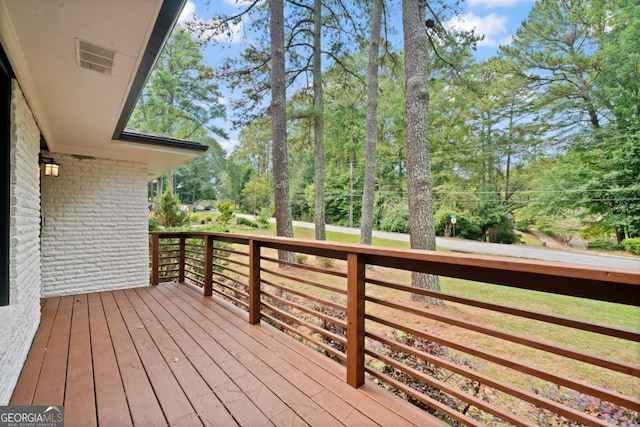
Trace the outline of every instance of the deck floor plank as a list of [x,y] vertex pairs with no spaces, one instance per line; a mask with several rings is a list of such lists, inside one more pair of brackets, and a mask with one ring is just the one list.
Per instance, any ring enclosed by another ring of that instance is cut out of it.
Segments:
[[[238,355],[239,360],[245,368],[257,376],[289,406],[297,412],[308,424],[322,426],[327,424],[328,420],[333,425],[344,424],[341,420],[337,419],[314,400],[313,396],[325,388],[311,379],[301,371],[292,366],[284,359],[278,359],[277,363],[273,363],[271,350],[260,342],[235,329],[232,324],[216,324],[216,321],[224,320],[204,304],[191,298],[183,301],[189,302],[190,310],[193,319],[206,317],[207,332],[222,345]],[[171,292],[169,287],[164,287],[162,292]],[[211,299],[205,299],[203,303],[209,303]],[[182,295],[173,293],[178,297],[182,299]],[[265,361],[272,361],[271,365]],[[196,304],[192,304],[195,300]]]
[[107,292],[100,294],[107,319],[107,324],[110,332],[116,357],[128,403],[131,416],[134,425],[151,427],[165,425],[167,422],[137,352],[134,344],[119,310],[112,293]]
[[97,426],[94,382],[89,322],[88,302],[87,295],[83,294],[73,297],[73,307],[66,380],[65,397],[65,415],[79,421],[77,425],[88,426]]
[[370,382],[356,390],[345,383],[345,368],[267,324],[249,325],[247,313],[216,298],[204,297],[194,289],[181,284],[162,285],[73,296],[43,299],[41,322],[10,404],[62,404],[66,405],[65,420],[69,425],[160,426],[164,425],[267,426],[442,426],[441,422]]
[[[407,423],[419,426],[429,425],[440,426],[447,425],[434,418],[425,420],[425,413],[416,407],[377,387],[363,387],[359,389],[363,393],[353,393],[354,389],[345,382],[346,372],[344,367],[331,361],[320,353],[306,346],[302,346],[295,340],[267,324],[263,324],[257,328],[250,325],[246,322],[237,322],[238,315],[246,317],[246,313],[229,304],[221,304],[213,299],[205,299],[202,304],[212,307],[218,306],[222,309],[213,310],[215,315],[224,317],[236,328],[240,329],[262,342],[269,342],[279,356],[286,360],[313,378],[322,378],[324,386],[340,398],[368,415],[368,417],[376,422],[393,423]],[[193,293],[197,295],[195,291],[186,286],[170,286],[170,288],[188,294]],[[329,370],[333,374],[333,378],[327,374]],[[268,335],[269,340],[263,335]]]
[[34,394],[32,405],[63,405],[66,380],[71,321],[73,304],[73,296],[65,296],[60,298],[60,303],[53,324],[49,342],[47,346],[39,379],[37,388]]
[[[208,334],[195,322],[159,292],[153,292],[153,296],[149,295],[149,299],[154,297],[157,305],[165,307],[173,322],[180,323],[186,333],[175,336],[184,352],[207,382],[241,425],[270,425],[269,417],[286,411],[288,407],[274,394],[269,390],[265,388],[263,383],[246,371],[226,349],[210,338]],[[261,398],[252,400],[249,396],[258,394]],[[165,317],[162,321],[171,324],[170,320]],[[142,288],[139,293],[146,292]]]
[[124,292],[137,313],[145,328],[151,336],[186,396],[193,406],[200,420],[206,425],[220,425],[229,426],[238,425],[223,404],[193,366],[182,349],[178,345],[172,337],[185,332],[181,328],[168,331],[169,325],[166,318],[157,318],[145,302],[139,296],[133,288]]
[[33,341],[27,358],[24,365],[10,401],[10,405],[32,405],[33,399],[38,382],[51,333],[55,317],[57,312],[60,300],[59,298],[41,299],[41,324],[37,331]]
[[125,321],[151,384],[169,424],[180,426],[190,427],[202,424],[197,415],[195,410],[186,396],[161,353],[129,301],[123,291],[113,291],[116,302]]
[[98,424],[105,426],[111,425],[118,426],[132,425],[132,422],[124,387],[121,376],[102,304],[101,294],[96,293],[88,294],[90,332],[91,340],[97,416]]

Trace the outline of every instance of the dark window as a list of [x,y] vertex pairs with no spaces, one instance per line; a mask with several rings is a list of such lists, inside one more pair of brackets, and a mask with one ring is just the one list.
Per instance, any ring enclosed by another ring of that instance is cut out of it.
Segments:
[[10,200],[10,156],[11,152],[10,145],[10,114],[11,92],[11,79],[13,75],[9,62],[1,46],[0,47],[0,306],[9,305],[9,264]]

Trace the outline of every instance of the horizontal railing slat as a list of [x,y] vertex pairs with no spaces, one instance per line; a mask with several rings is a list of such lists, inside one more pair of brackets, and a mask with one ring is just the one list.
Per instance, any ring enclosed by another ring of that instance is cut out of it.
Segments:
[[346,312],[346,306],[329,300],[311,295],[307,293],[290,288],[262,278],[262,283],[293,294],[327,306]]
[[636,376],[640,376],[640,366],[607,358],[576,351],[563,347],[558,346],[552,343],[509,333],[499,329],[488,326],[483,326],[451,317],[387,301],[372,297],[366,297],[366,301],[373,302],[377,304],[404,311],[445,323],[453,325],[484,334],[533,348],[545,351],[616,371],[627,374]]
[[[539,408],[586,425],[608,425],[584,409],[574,409],[561,401],[477,371],[473,368],[396,341],[379,333],[381,327],[388,327],[491,363],[500,372],[512,372],[518,381],[526,376],[635,411],[640,411],[640,400],[604,386],[596,386],[538,366],[521,356],[511,360],[512,353],[487,351],[484,345],[475,346],[402,324],[405,317],[414,325],[427,319],[466,330],[465,334],[495,343],[504,340],[524,347],[509,347],[545,357],[556,354],[552,361],[573,366],[598,367],[618,372],[612,375],[626,393],[629,385],[619,373],[640,378],[640,365],[594,354],[496,327],[482,317],[494,313],[518,317],[521,323],[534,328],[539,323],[578,331],[599,334],[598,338],[623,339],[630,350],[640,341],[640,331],[451,294],[418,288],[386,280],[386,268],[471,280],[476,288],[498,289],[494,285],[640,307],[640,262],[637,269],[612,268],[464,254],[454,254],[285,238],[194,231],[190,232],[152,232],[152,283],[174,279],[198,284],[206,295],[213,293],[247,310],[252,324],[264,319],[315,348],[346,363],[347,382],[357,388],[361,383],[365,371],[400,393],[466,425],[482,425],[479,421],[418,390],[377,370],[380,364],[453,398],[467,402],[474,409],[515,425],[533,425],[522,412],[514,413],[500,401],[486,401],[448,383],[440,381],[379,350],[381,345],[393,352],[411,356],[485,386],[520,402],[526,408]],[[410,295],[420,295],[475,308],[472,312],[480,314],[479,321],[438,309],[423,308],[403,302],[401,291],[408,301]],[[340,261],[330,269],[280,260],[265,249],[279,250],[347,261],[347,270]],[[338,310],[340,316],[349,314],[353,319],[342,320],[331,315],[331,310]],[[364,265],[383,267],[381,276],[376,270],[363,272]],[[327,299],[323,291],[336,293],[336,301]],[[347,347],[347,355],[328,344]],[[249,248],[249,253],[236,249],[235,243]],[[346,279],[344,288],[336,277]],[[374,364],[366,367],[365,358]],[[347,299],[347,306],[337,301]],[[270,289],[286,293],[281,296]]]
[[638,342],[640,342],[640,332],[596,323],[592,323],[564,317],[550,315],[543,313],[520,309],[513,307],[471,299],[426,289],[417,288],[385,281],[367,278],[367,283],[384,287],[427,296],[494,311],[554,324],[571,328]]
[[[482,350],[452,341],[431,333],[413,328],[375,316],[366,314],[365,318],[372,321],[437,343],[453,349],[458,350],[496,364],[548,381],[591,395],[610,402],[631,408],[635,410],[640,410],[640,400],[603,388],[595,386],[563,376],[555,375],[548,370],[537,368],[529,364],[523,364],[513,360],[502,357],[486,350]],[[364,333],[375,339],[376,335],[369,332]],[[494,383],[492,386],[496,388],[500,388],[499,384]]]

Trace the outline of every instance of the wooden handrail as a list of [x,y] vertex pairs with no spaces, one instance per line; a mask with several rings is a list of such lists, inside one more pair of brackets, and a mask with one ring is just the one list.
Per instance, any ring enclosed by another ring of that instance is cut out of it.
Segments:
[[[431,319],[493,339],[529,347],[545,353],[639,378],[640,366],[627,361],[617,360],[547,341],[518,334],[495,326],[397,302],[391,298],[367,295],[365,289],[381,288],[407,294],[415,293],[523,319],[624,340],[636,344],[640,339],[639,331],[570,318],[451,294],[413,288],[407,285],[367,277],[366,264],[414,272],[426,273],[515,288],[635,306],[640,306],[640,262],[638,269],[606,268],[591,266],[484,256],[398,249],[273,237],[248,236],[210,232],[152,232],[151,283],[155,285],[164,277],[190,280],[203,288],[204,295],[215,293],[248,311],[250,324],[259,324],[263,320],[296,336],[325,353],[345,362],[347,383],[356,388],[364,383],[366,372],[407,395],[455,419],[474,425],[480,424],[404,384],[367,364],[371,358],[431,386],[440,384],[400,361],[371,348],[366,339],[434,363],[519,399],[588,425],[603,425],[602,420],[503,381],[439,359],[366,329],[365,325],[382,325],[473,356],[519,374],[526,374],[636,411],[640,410],[640,400],[613,390],[556,374],[540,366],[534,366],[495,352],[404,325],[394,317],[390,320],[373,311],[382,307],[424,320]],[[346,270],[304,266],[267,257],[263,248],[295,252],[346,261]],[[452,388],[449,384],[440,386],[441,391],[464,400],[469,404],[520,425],[529,424],[519,417]],[[225,254],[214,250],[215,241],[244,245],[248,250],[224,249]],[[264,262],[301,269],[284,272],[275,267],[265,267]],[[301,277],[296,271],[312,272],[314,276],[308,279]],[[334,277],[331,283],[316,278],[315,274]],[[190,244],[187,239],[196,239],[203,242],[202,246]],[[335,280],[346,280],[346,285],[335,285]],[[288,283],[295,283],[303,288],[291,287]],[[227,262],[234,264],[234,268],[226,267]],[[172,256],[160,257],[165,251]],[[321,293],[313,295],[313,288]]]
[[[637,270],[610,267],[606,268],[594,266],[546,261],[537,261],[465,254],[440,253],[433,251],[410,250],[297,239],[280,237],[260,237],[211,232],[186,233],[187,237],[202,235],[210,235],[221,242],[247,244],[251,240],[259,241],[262,247],[303,253],[342,260],[346,260],[349,253],[357,253],[363,256],[365,263],[379,266],[432,274],[531,290],[617,303],[636,306],[640,306],[640,266]],[[151,235],[162,234],[163,238],[178,238],[180,233],[151,232]]]

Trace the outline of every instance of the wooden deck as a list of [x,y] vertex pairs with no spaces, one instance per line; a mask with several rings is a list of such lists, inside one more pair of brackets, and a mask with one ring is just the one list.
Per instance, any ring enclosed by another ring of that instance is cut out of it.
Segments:
[[375,385],[368,383],[356,390],[345,383],[345,368],[267,325],[252,326],[247,323],[247,314],[219,300],[205,297],[185,285],[163,284],[158,286],[44,299],[42,309],[42,320],[11,401],[11,405],[65,405],[65,425],[142,426],[178,425],[257,426],[410,425],[427,426],[444,424]]

